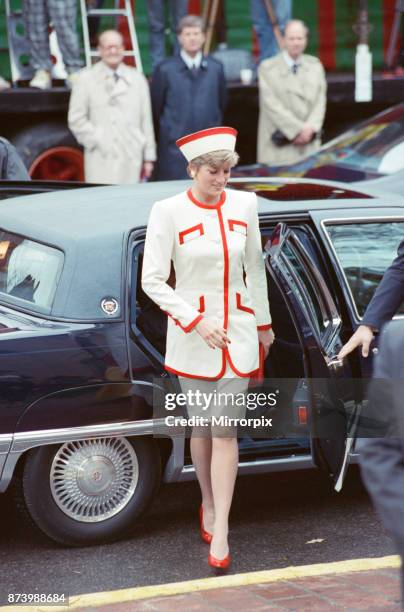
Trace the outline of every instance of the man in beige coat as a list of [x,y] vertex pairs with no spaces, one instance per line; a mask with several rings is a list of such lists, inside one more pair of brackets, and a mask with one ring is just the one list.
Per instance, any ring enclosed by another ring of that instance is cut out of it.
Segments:
[[[274,57],[263,61],[258,68],[260,104],[257,161],[269,165],[291,164],[315,152],[320,146],[320,136],[326,108],[326,83],[324,70],[321,63],[316,57],[303,54],[307,44],[307,29],[304,23],[298,20],[292,20],[286,25],[284,39],[284,50]],[[277,138],[280,144],[276,145],[272,137]]]
[[119,32],[110,30],[102,33],[99,39],[99,49],[101,60],[92,67],[81,71],[73,85],[70,101],[68,117],[69,127],[78,141],[84,146],[85,181],[95,183],[137,183],[143,173],[148,179],[151,175],[156,153],[149,88],[146,78],[134,68],[123,63],[124,53],[123,39]]

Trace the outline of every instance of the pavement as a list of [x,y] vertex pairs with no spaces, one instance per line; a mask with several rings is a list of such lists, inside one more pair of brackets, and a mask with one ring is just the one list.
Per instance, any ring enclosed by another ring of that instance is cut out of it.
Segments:
[[[281,611],[304,610],[313,611],[348,610],[352,612],[361,610],[402,612],[400,601],[400,561],[398,556],[388,556],[309,565],[296,566],[272,570],[221,576],[166,584],[79,595],[70,598],[69,606],[36,607],[31,605],[30,610],[54,612],[59,610],[89,612],[192,612],[196,611],[207,612],[276,610]],[[13,605],[0,607],[1,611],[23,611],[27,612],[27,607]]]

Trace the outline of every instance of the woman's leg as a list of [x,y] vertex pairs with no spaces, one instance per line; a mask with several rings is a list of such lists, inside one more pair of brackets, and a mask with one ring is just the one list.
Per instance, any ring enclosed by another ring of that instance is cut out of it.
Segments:
[[[219,559],[224,558],[228,553],[228,520],[238,467],[238,448],[237,431],[236,427],[221,426],[213,427],[193,427],[190,443],[191,456],[201,490],[204,513],[204,529],[213,535],[210,551],[212,555]],[[225,376],[230,376],[219,381],[197,381],[181,377],[179,381],[183,392],[193,391],[230,393],[235,397],[240,394],[244,394],[248,386],[248,379],[230,378],[233,374],[226,368]],[[226,405],[225,407],[219,405],[217,412],[230,417],[244,417],[245,406]],[[192,413],[207,417],[206,411],[188,406],[188,415]]]
[[[213,556],[222,560],[228,553],[228,520],[238,468],[238,450],[237,427],[233,425],[213,425],[212,430],[212,447],[211,476],[215,515],[215,521],[210,551]],[[222,398],[227,398],[219,402],[218,415],[231,418],[243,418],[245,414],[245,393],[248,386],[249,378],[236,378],[228,366],[225,373],[218,385],[218,390]]]
[[[211,470],[212,442],[210,430],[210,425],[204,426],[197,426],[192,428],[190,443],[190,448],[192,460],[201,491],[202,498],[204,527],[209,533],[213,533],[214,519],[214,509],[212,488],[211,481]],[[184,377],[179,377],[179,382],[183,393],[187,394],[191,393],[191,397],[195,400],[197,392],[203,392],[208,393],[214,391],[214,385],[211,381],[197,380]],[[187,413],[188,417],[208,417],[207,413],[203,410],[203,406],[199,405],[194,401],[187,408]]]
[[210,551],[213,556],[219,559],[224,558],[228,553],[228,520],[233,494],[238,467],[238,441],[236,436],[231,437],[213,436],[212,441],[211,477],[215,514],[215,520],[213,534]]
[[204,529],[210,533],[214,532],[213,531],[215,514],[214,507],[211,476],[212,440],[209,434],[207,436],[205,431],[201,431],[201,428],[194,427],[192,433],[190,441],[190,447],[192,460],[200,486],[202,497]]

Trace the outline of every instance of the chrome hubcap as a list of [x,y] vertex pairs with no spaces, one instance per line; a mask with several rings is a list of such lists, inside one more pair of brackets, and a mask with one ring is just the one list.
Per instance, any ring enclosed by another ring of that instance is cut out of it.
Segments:
[[132,497],[137,485],[139,474],[139,468],[136,454],[131,444],[124,438],[99,438],[99,439],[70,442],[63,445],[56,454],[53,460],[50,473],[50,481],[51,491],[56,504],[67,516],[80,522],[101,522],[119,513],[128,503]]

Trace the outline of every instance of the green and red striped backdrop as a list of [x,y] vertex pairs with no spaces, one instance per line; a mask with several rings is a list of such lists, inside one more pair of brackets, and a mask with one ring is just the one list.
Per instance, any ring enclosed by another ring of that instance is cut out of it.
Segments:
[[[310,39],[308,52],[319,56],[327,70],[349,71],[353,70],[357,37],[353,28],[357,18],[358,0],[295,0],[293,7],[293,16],[305,20],[310,30]],[[395,0],[368,0],[369,18],[372,28],[370,35],[370,46],[373,56],[374,69],[381,69],[387,48],[394,14]],[[254,49],[254,37],[252,31],[249,0],[225,0],[227,27],[227,40],[229,47],[236,48]],[[142,38],[140,25],[144,23],[146,0],[136,0],[136,10],[138,22],[139,37]],[[204,2],[200,0],[189,0],[189,12],[200,14]],[[148,67],[147,49],[141,45],[145,51],[145,62]]]
[[[294,0],[293,12],[295,17],[303,19],[310,28],[310,39],[308,52],[319,56],[327,70],[353,71],[356,40],[356,35],[353,29],[357,16],[358,0]],[[373,56],[374,69],[381,69],[389,41],[394,12],[395,0],[368,0],[369,17],[372,28],[370,36],[370,46]],[[251,24],[249,0],[225,0],[227,25],[227,42],[230,48],[242,48],[254,51],[256,47]],[[150,71],[150,61],[148,49],[148,26],[146,12],[146,0],[134,0],[137,32],[146,74]],[[4,13],[4,3],[0,3],[0,72],[5,76],[9,76],[9,65],[7,49],[6,28]],[[203,0],[189,0],[189,13],[200,14],[203,4]],[[105,7],[114,4],[114,0],[104,0]],[[18,0],[12,0],[12,5],[19,5]]]

